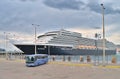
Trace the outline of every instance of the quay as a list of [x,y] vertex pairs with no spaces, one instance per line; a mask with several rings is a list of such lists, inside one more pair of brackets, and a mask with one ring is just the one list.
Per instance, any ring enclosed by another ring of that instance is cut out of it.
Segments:
[[[89,64],[82,64],[67,62],[57,62],[51,61],[47,64],[35,67],[26,67],[25,65],[25,61],[23,60],[10,60],[12,61],[3,59],[0,58],[0,79],[22,79],[20,78],[25,79],[80,79],[78,78],[87,79],[102,79],[100,78],[105,79],[120,79],[120,74],[119,76],[120,68],[120,67],[115,65],[114,67],[114,65],[110,65],[105,67],[100,66],[96,66]],[[112,68],[113,67],[115,68]]]

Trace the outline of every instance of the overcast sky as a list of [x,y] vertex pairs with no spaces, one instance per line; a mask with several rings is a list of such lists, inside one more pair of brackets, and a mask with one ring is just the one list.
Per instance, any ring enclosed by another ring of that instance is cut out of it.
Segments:
[[76,0],[0,0],[0,42],[2,42],[4,34],[4,32],[9,32],[7,33],[15,34],[18,41],[18,37],[22,39],[20,40],[32,40],[33,38],[34,30],[34,26],[32,26],[32,24],[36,24],[41,26],[37,27],[37,34],[41,34],[46,32],[51,31],[57,30],[64,29],[71,31],[78,32],[83,34],[83,36],[90,37],[94,37],[94,34],[97,33],[102,33],[102,16],[101,11],[102,13],[101,5],[99,4],[103,3],[105,8],[105,25],[106,39],[115,43],[116,44],[120,44],[120,4],[119,6],[120,0]]

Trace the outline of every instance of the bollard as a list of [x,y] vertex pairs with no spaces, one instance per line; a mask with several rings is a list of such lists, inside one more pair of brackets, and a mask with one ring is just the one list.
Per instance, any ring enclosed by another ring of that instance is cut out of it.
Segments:
[[52,57],[53,61],[55,61],[55,56]]
[[91,59],[89,55],[87,57],[87,62],[91,62]]
[[71,57],[69,55],[68,57],[68,61],[71,61]]
[[65,61],[65,56],[63,56],[63,61]]
[[114,56],[113,55],[112,60],[111,62],[115,64],[117,61],[116,57]]
[[83,56],[80,56],[80,62],[83,62],[84,61]]

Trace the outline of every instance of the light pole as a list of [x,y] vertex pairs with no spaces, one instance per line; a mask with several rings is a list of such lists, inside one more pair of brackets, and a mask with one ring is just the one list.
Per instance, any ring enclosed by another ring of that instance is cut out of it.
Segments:
[[103,4],[101,4],[102,10],[102,23],[103,27],[102,25],[103,29],[102,28],[103,31],[103,66],[105,66],[105,33],[104,20],[104,12],[105,8]]
[[8,47],[8,43],[9,39],[8,38],[8,34],[9,34],[11,33],[4,32],[5,38],[5,43],[6,55],[5,53],[7,61],[8,59],[8,52],[7,51]]
[[94,55],[97,56],[98,56],[97,60],[97,64],[96,62],[96,56],[95,58],[95,65],[98,64],[99,64],[99,47],[98,49],[99,44],[98,46],[99,42],[99,39],[101,39],[101,34],[95,33],[95,40],[96,52],[97,54]]
[[34,27],[35,39],[35,54],[37,54],[36,45],[36,26],[40,26],[41,25],[33,24],[32,24]]

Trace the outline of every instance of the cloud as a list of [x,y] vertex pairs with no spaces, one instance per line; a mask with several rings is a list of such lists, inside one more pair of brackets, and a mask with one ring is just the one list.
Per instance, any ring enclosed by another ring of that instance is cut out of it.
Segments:
[[82,28],[69,28],[68,30],[76,32],[81,33],[83,37],[92,38],[94,39],[95,37],[95,33],[97,33],[103,35],[101,33],[101,29],[94,29],[86,28],[88,29]]
[[[54,30],[58,30],[62,28],[77,28],[75,27],[83,28],[87,28],[100,27],[99,19],[99,15],[95,14],[96,13],[91,13],[88,9],[88,11],[79,10],[79,11],[76,10],[83,8],[81,7],[85,5],[86,4],[79,0],[44,0],[44,3],[44,4],[47,3],[46,5],[50,4],[52,5],[53,3],[53,6],[46,7],[45,5],[43,5],[42,5],[43,3],[38,1],[39,2],[30,3],[32,2],[27,2],[23,3],[19,2],[12,2],[9,4],[6,2],[3,3],[2,8],[5,4],[6,5],[0,15],[1,15],[2,21],[0,22],[0,26],[1,30],[10,31],[23,32],[29,33],[27,34],[33,33],[34,30],[33,29],[32,23],[35,24],[40,24],[40,29],[39,31],[43,32],[43,31]],[[63,9],[72,9],[70,10],[66,10],[60,11],[62,10],[56,10],[56,8]],[[52,9],[51,8],[48,7],[57,7]],[[75,10],[75,11],[72,10],[76,9]],[[17,0],[12,0],[15,1]],[[65,5],[67,6],[62,6]],[[96,23],[93,22],[95,21]],[[49,29],[44,29],[47,28]],[[40,3],[41,5],[39,5]],[[57,6],[54,6],[55,5]],[[95,17],[97,18],[94,18]]]
[[44,4],[50,7],[60,9],[60,10],[67,9],[77,10],[81,9],[84,4],[82,1],[78,0],[44,0]]
[[108,37],[108,41],[109,40],[115,43],[116,44],[120,44],[120,37],[119,39],[120,35],[119,33],[112,33],[112,35]]
[[[96,0],[91,0],[93,1],[89,1],[87,5],[88,8],[89,6],[90,10],[91,10],[97,13],[102,13],[101,3],[102,3],[104,2],[99,2]],[[114,7],[112,2],[108,2],[110,3],[104,3],[105,10],[104,13],[107,14],[118,14],[116,13],[120,14],[120,8],[115,9],[115,7]]]
[[[101,13],[101,5],[99,5],[103,2],[100,2],[97,0],[88,1],[88,3],[86,3],[81,0],[44,0],[44,2],[43,3],[47,6],[61,10],[71,9],[72,10],[84,10],[89,8],[90,10],[96,12],[97,13]],[[105,14],[118,14],[116,13],[120,14],[120,8],[116,8],[118,9],[114,8],[117,6],[112,6],[112,2],[108,2],[110,3],[105,3],[104,7],[107,8],[105,10]]]
[[20,0],[23,1],[39,1],[37,0]]
[[[34,3],[30,2],[26,2],[24,3],[18,0],[3,0],[5,1],[1,1],[0,6],[0,11],[1,9],[0,16],[1,19],[0,24],[0,30],[5,31],[14,31],[19,32],[17,31],[21,32],[20,31],[28,33],[32,32],[33,31],[29,29],[32,28],[33,28],[31,24],[33,21],[33,24],[36,18],[36,16],[35,16],[37,12],[36,11],[36,7],[40,8],[37,6],[33,6],[38,2]],[[28,29],[30,30],[25,30]]]
[[[23,0],[25,1],[17,0],[2,0],[0,3],[0,11],[1,9],[0,16],[0,20],[1,18],[0,25],[0,31],[5,31],[14,32],[12,31],[19,33],[18,35],[27,37],[26,36],[26,34],[30,35],[34,34],[34,26],[31,25],[33,24],[37,24],[41,26],[38,28],[37,29],[37,33],[44,33],[50,31],[56,30],[60,30],[62,28],[67,29],[72,28],[74,32],[74,29],[83,29],[79,31],[83,32],[87,32],[89,35],[92,32],[88,32],[86,31],[88,30],[82,30],[87,28],[89,29],[101,29],[102,25],[101,6],[100,7],[101,0],[34,0]],[[112,36],[112,33],[118,32],[119,34],[119,29],[118,29],[120,24],[119,21],[120,20],[119,15],[120,17],[119,10],[119,2],[116,6],[116,2],[110,1],[112,2],[105,2],[104,5],[106,9],[105,10],[106,15],[105,16],[105,23],[106,31],[108,32],[110,31]],[[112,27],[115,27],[111,29],[108,29]],[[25,39],[28,40],[30,39]],[[90,30],[92,31],[94,30]],[[32,36],[31,38],[33,38]],[[23,35],[20,35],[21,34]]]

